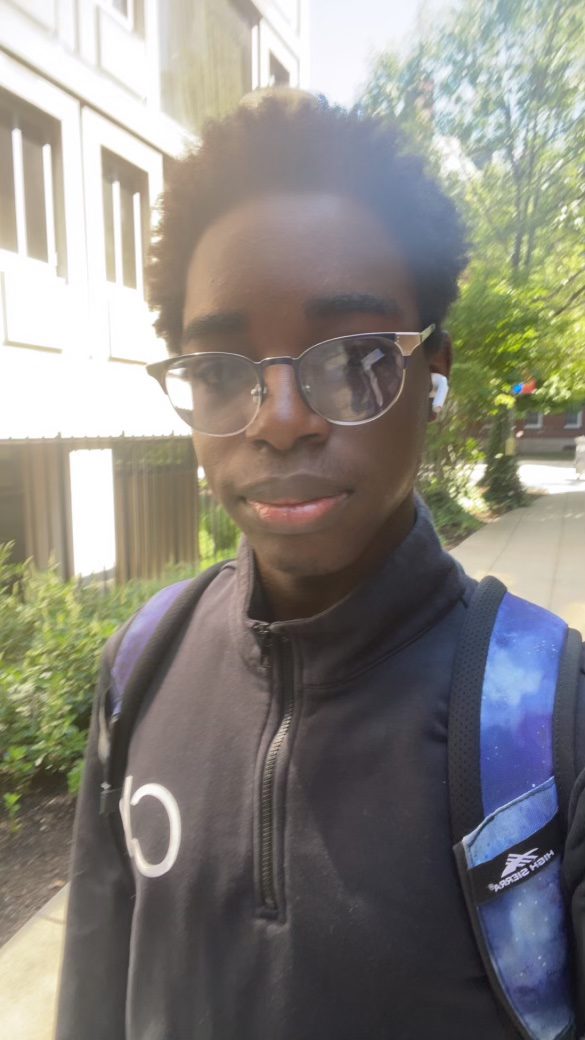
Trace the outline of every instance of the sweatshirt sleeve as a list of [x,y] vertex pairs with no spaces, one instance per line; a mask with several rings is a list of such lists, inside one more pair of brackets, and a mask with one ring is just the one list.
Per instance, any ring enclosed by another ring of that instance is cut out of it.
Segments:
[[110,821],[99,813],[100,787],[102,779],[101,764],[98,757],[98,711],[99,697],[107,677],[105,655],[91,722],[83,781],[77,804],[68,911],[55,1040],[124,1040],[126,994],[133,901],[130,879],[113,836]]
[[571,796],[569,808],[569,824],[564,856],[564,874],[569,900],[569,906],[574,939],[577,1002],[578,1008],[578,1024],[581,1031],[585,1030],[585,646],[584,648],[577,702],[575,744],[575,755],[578,774]]

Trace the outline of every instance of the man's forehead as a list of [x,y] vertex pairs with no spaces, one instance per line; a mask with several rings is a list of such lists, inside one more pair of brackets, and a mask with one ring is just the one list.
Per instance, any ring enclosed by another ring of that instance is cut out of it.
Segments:
[[358,255],[364,249],[398,253],[389,233],[376,213],[363,202],[352,196],[331,192],[303,191],[299,192],[273,192],[241,200],[216,217],[203,232],[194,249],[193,257],[202,252],[207,255],[230,244],[268,247],[275,240],[284,240],[289,249],[307,247],[319,252],[320,236],[328,243],[333,240],[354,242]]
[[186,324],[193,316],[220,311],[247,310],[252,298],[273,293],[296,295],[308,309],[310,317],[328,316],[327,310],[367,310],[387,315],[404,310],[404,297],[412,297],[412,284],[407,270],[389,234],[367,207],[358,201],[334,194],[313,193],[283,194],[248,200],[226,212],[208,227],[195,247],[187,276],[184,318]]

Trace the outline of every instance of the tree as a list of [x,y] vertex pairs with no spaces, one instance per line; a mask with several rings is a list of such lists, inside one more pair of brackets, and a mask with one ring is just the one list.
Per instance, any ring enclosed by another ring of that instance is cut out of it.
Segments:
[[359,107],[372,115],[396,119],[418,146],[422,145],[467,216],[473,257],[449,323],[461,359],[453,389],[461,439],[467,422],[476,428],[478,416],[495,415],[512,400],[506,393],[514,382],[535,375],[539,388],[531,407],[547,408],[585,400],[585,267],[583,263],[585,124],[580,86],[584,68],[585,10],[580,0],[466,0],[431,26],[404,56],[380,54]]

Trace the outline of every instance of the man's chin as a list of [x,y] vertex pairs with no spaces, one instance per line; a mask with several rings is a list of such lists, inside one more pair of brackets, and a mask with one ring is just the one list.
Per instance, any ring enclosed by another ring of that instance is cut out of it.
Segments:
[[350,566],[355,560],[355,553],[348,554],[346,549],[335,551],[329,538],[329,546],[307,545],[305,539],[297,537],[283,540],[271,540],[269,545],[266,540],[248,539],[260,567],[260,571],[275,573],[306,580],[334,575]]

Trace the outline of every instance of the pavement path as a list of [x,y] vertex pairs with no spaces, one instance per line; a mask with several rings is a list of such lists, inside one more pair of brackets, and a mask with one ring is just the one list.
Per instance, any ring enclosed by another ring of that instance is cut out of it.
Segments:
[[520,477],[525,486],[536,491],[544,491],[548,494],[555,494],[571,492],[585,492],[585,482],[577,477],[574,462],[567,460],[549,460],[533,458],[535,459],[520,461],[519,470]]
[[56,1010],[57,982],[59,976],[67,899],[67,890],[63,889],[56,895],[15,934],[0,950],[0,1036],[14,1040],[52,1040]]
[[527,508],[512,511],[499,518],[469,537],[452,551],[452,555],[459,560],[470,575],[478,579],[487,574],[493,574],[501,579],[511,591],[555,612],[585,635],[585,490],[544,495]]
[[[524,509],[516,510],[487,525],[460,544],[452,553],[476,579],[490,572],[501,578],[512,591],[557,612],[585,635],[585,491],[576,487],[567,462],[542,468],[540,463],[523,464],[537,468],[522,476],[530,485],[555,490]],[[63,889],[0,950],[0,1035],[15,1040],[52,1040],[57,988],[67,893]]]

